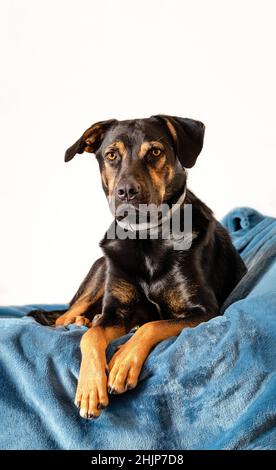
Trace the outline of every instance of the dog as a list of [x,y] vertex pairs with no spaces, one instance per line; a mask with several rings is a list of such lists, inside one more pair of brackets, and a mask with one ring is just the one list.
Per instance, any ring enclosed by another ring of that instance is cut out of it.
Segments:
[[[194,166],[203,146],[205,126],[198,120],[165,115],[157,115],[149,118],[122,121],[112,120],[98,122],[87,129],[83,134],[65,153],[65,161],[69,162],[78,154],[87,152],[95,154],[99,164],[103,190],[113,205],[114,218],[113,227],[126,231],[119,208],[125,206],[134,208],[137,215],[140,206],[166,204],[170,220],[173,206],[178,206],[182,225],[186,207],[191,207],[192,221],[192,232],[188,249],[174,249],[174,237],[165,239],[159,237],[162,220],[156,219],[154,240],[146,237],[149,231],[146,224],[143,237],[136,237],[140,224],[135,224],[134,237],[105,236],[100,245],[105,255],[95,262],[70,303],[68,311],[48,313],[36,311],[29,313],[43,324],[63,326],[73,323],[89,327],[80,341],[82,358],[75,400],[81,416],[88,419],[97,418],[109,402],[108,394],[120,394],[136,387],[142,367],[153,347],[163,340],[178,335],[186,327],[192,328],[217,316],[224,301],[246,272],[246,267],[232,243],[226,230],[215,218],[211,210],[187,188],[187,170]],[[134,329],[134,333],[128,341],[116,350],[110,362],[106,363],[106,350],[109,343]],[[168,234],[173,235],[171,227]]]

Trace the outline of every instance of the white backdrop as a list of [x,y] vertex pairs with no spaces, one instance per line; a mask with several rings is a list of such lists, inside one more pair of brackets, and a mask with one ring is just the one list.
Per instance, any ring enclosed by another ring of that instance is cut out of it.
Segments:
[[0,253],[0,303],[62,302],[70,299],[92,263],[100,254],[98,243],[111,220],[93,155],[80,156],[67,165],[63,163],[64,150],[78,138],[84,129],[96,121],[115,117],[119,119],[141,117],[162,113],[197,118],[206,123],[205,146],[196,166],[190,173],[190,187],[221,217],[235,205],[250,205],[268,214],[276,215],[275,175],[275,115],[276,109],[275,24],[276,0],[53,0],[0,0],[1,87],[1,124],[0,182],[1,208]]

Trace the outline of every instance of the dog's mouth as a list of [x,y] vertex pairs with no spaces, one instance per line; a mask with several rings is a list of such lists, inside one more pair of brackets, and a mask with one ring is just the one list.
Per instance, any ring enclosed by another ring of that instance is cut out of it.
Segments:
[[163,214],[160,210],[159,206],[152,204],[148,205],[144,204],[134,205],[129,203],[125,204],[122,204],[117,208],[115,216],[116,220],[122,228],[126,228],[133,231],[140,230],[147,230],[159,226],[162,222],[162,218]]
[[115,216],[116,220],[120,221],[127,218],[130,220],[133,220],[133,222],[137,223],[138,217],[147,212],[146,205],[144,204],[124,203],[120,203],[116,208],[115,211]]

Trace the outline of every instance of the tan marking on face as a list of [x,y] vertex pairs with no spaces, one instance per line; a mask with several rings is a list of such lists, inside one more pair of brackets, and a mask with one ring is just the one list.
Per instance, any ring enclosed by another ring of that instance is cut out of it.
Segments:
[[166,191],[164,183],[161,187],[160,185],[159,194],[160,192],[161,203],[163,202],[165,195]]
[[172,136],[175,142],[177,141],[177,134],[175,129],[171,122],[167,119],[166,118],[166,123],[170,133],[171,133]]
[[168,164],[167,167],[167,175],[168,183],[171,183],[172,179],[173,181],[174,174],[174,170],[173,166]]
[[122,158],[123,158],[126,156],[127,152],[125,145],[123,141],[118,140],[110,144],[105,148],[104,152],[105,154],[112,151],[117,150]]
[[105,187],[108,189],[108,195],[111,196],[113,192],[115,184],[115,176],[114,171],[110,165],[106,162],[104,163],[104,167],[102,171],[101,177]]
[[[108,195],[111,196],[113,192],[115,186],[116,176],[114,170],[107,160],[105,160],[104,163],[104,167],[102,171],[101,177],[104,185],[108,190]],[[117,150],[122,158],[126,158],[127,152],[126,147],[122,141],[115,141],[107,146],[104,151],[104,154],[107,154],[109,152],[113,152]]]
[[166,173],[164,170],[165,161],[165,157],[160,157],[162,158],[158,158],[158,162],[156,163],[155,167],[148,167],[149,174],[156,192],[159,193],[161,199],[162,200],[158,202],[162,202],[164,198],[166,190],[166,183],[165,181],[166,177]]
[[[138,154],[138,157],[142,159],[147,153],[150,149],[154,147],[158,148],[162,151],[164,151],[164,147],[162,143],[158,141],[151,141],[149,142],[143,142],[140,147]],[[160,157],[156,157],[157,160]]]
[[110,291],[113,296],[122,303],[124,304],[128,304],[136,300],[137,298],[137,291],[136,287],[132,284],[124,280],[118,280],[112,284],[111,291]]

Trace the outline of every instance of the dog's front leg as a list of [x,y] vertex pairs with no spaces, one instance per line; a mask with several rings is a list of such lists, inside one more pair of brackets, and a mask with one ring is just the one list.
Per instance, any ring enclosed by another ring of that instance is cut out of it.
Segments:
[[181,332],[183,328],[190,327],[194,327],[205,321],[209,320],[213,315],[207,316],[198,314],[191,318],[175,320],[161,320],[146,323],[138,329],[130,339],[126,343],[119,347],[113,356],[109,364],[109,370],[108,387],[109,393],[122,393],[136,387],[142,367],[152,348],[162,341],[170,337],[176,336]]
[[91,419],[96,418],[100,415],[102,409],[108,406],[107,384],[108,368],[106,361],[106,349],[109,343],[120,336],[125,334],[125,327],[113,326],[106,327],[98,326],[93,326],[83,336],[81,342],[81,347],[82,359],[75,400],[75,404],[80,410],[80,416]]

